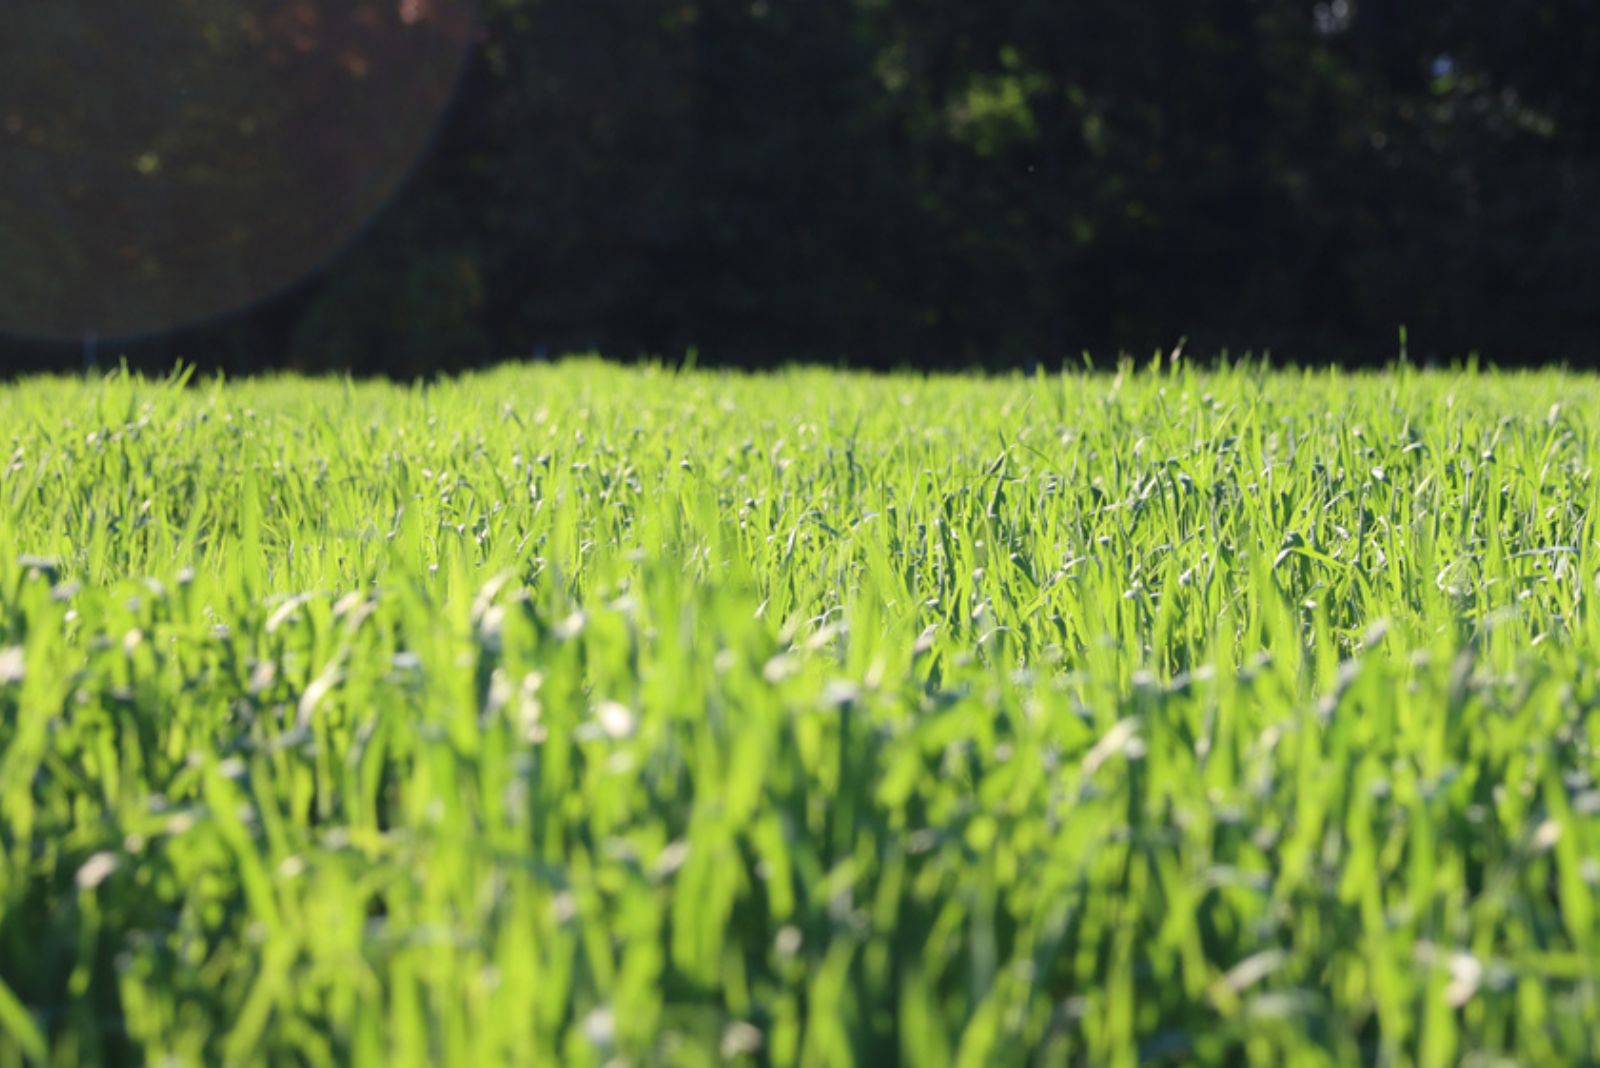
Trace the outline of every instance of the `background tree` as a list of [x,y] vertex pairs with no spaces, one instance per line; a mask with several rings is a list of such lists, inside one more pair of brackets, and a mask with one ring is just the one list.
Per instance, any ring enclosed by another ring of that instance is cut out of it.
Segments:
[[[1166,348],[1187,336],[1191,354],[1270,349],[1279,357],[1364,363],[1392,357],[1398,327],[1409,324],[1413,356],[1592,361],[1600,354],[1600,213],[1600,11],[1596,0],[1411,5],[1392,0],[1015,0],[989,5],[930,0],[485,0],[478,49],[435,150],[401,197],[355,249],[285,298],[222,325],[132,349],[133,358],[161,367],[178,355],[240,369],[273,364],[412,375],[498,358],[594,347],[621,357],[700,350],[701,358],[760,366],[790,359],[846,360],[873,366],[1013,366]],[[61,351],[9,346],[9,361],[62,362]]]

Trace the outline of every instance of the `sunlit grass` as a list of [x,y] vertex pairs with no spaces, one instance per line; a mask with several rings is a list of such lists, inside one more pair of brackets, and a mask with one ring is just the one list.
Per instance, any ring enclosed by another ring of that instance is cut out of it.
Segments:
[[1600,617],[1596,604],[1600,380],[1568,375],[1276,374],[1255,369],[1010,379],[680,374],[578,362],[413,388],[287,378],[227,385],[39,380],[0,389],[0,1065],[47,1057],[63,1063],[536,1064],[1452,1064],[1474,1055],[1542,1065],[1589,1058],[1598,1034]]

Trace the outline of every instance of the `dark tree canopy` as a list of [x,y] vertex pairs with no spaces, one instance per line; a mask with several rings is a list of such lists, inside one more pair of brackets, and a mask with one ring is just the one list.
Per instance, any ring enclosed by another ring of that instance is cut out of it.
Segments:
[[[1600,348],[1600,0],[1470,0],[1442,6],[1386,0],[1006,0],[487,0],[479,48],[440,142],[417,180],[348,255],[289,297],[217,327],[129,351],[156,367],[178,356],[243,370],[268,364],[414,375],[496,358],[583,348],[760,365],[792,359],[846,360],[873,366],[1014,366],[1168,348],[1186,336],[1192,354],[1270,350],[1282,358],[1367,362],[1392,357],[1403,324],[1415,357],[1596,361]],[[328,151],[383,153],[376,135]]]

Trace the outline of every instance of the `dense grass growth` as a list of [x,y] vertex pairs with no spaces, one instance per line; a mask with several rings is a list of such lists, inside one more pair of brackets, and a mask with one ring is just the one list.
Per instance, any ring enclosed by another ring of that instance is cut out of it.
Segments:
[[1003,380],[683,375],[572,363],[414,389],[289,379],[232,385],[37,381],[0,393],[0,1061],[198,1063],[836,1065],[1453,1063],[1473,1055],[1542,1064],[1588,1057],[1600,1028],[1599,607],[1600,381],[1568,376],[1278,375],[1251,370]]

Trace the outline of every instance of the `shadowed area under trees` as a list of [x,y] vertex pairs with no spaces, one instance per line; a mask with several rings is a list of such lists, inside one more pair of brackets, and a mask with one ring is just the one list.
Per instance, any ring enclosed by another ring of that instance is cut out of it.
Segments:
[[[1600,4],[1593,0],[1413,5],[1391,0],[1141,0],[1007,0],[486,0],[476,48],[438,140],[403,193],[352,248],[288,294],[221,321],[101,353],[158,369],[179,358],[236,372],[282,366],[410,376],[536,353],[588,349],[760,366],[800,359],[917,367],[1027,366],[1170,347],[1183,337],[1194,354],[1271,350],[1279,358],[1367,363],[1391,358],[1404,323],[1413,357],[1593,363],[1600,352]],[[0,367],[74,367],[73,347],[0,340]]]

